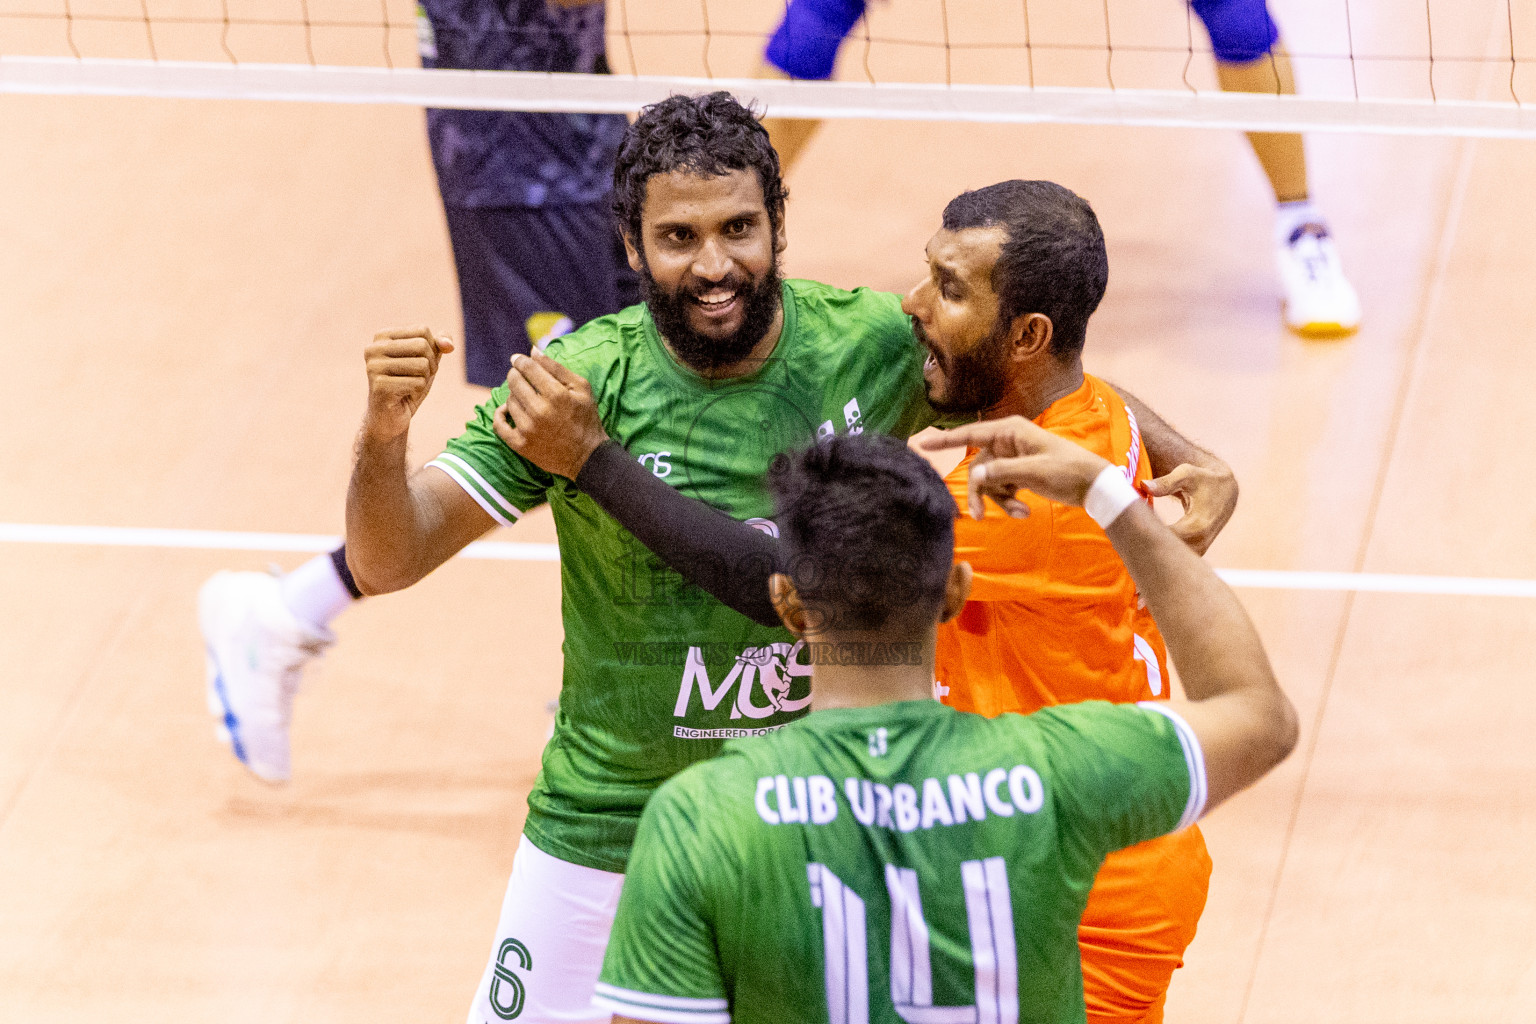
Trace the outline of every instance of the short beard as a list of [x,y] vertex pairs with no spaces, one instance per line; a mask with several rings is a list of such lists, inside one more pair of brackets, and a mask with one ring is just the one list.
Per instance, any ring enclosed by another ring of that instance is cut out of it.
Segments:
[[[1006,394],[1008,383],[1005,370],[1008,347],[1008,324],[1000,319],[992,333],[969,352],[949,358],[946,366],[940,355],[930,348],[944,373],[948,393],[942,401],[934,399],[929,387],[929,404],[937,411],[947,414],[977,414],[997,405]],[[926,338],[921,325],[914,319],[913,329],[920,342]]]
[[[770,329],[782,299],[782,280],[776,251],[767,272],[754,283],[737,276],[712,284],[685,281],[675,292],[666,292],[655,279],[642,255],[641,281],[643,298],[660,334],[678,359],[697,373],[707,374],[738,363],[750,355]],[[712,289],[719,284],[731,287],[739,286],[744,305],[744,318],[738,330],[726,338],[717,339],[697,331],[690,326],[688,318],[689,306],[698,293]]]

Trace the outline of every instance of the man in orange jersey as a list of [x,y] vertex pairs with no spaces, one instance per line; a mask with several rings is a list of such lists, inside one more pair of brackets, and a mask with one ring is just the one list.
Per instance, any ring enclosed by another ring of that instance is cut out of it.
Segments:
[[[1108,385],[1082,370],[1086,325],[1107,283],[1107,262],[1101,230],[1088,204],[1064,188],[1047,182],[1010,181],[961,195],[947,206],[942,227],[927,244],[930,273],[903,301],[918,337],[931,351],[925,369],[930,401],[940,410],[984,409],[983,419],[1019,414],[1107,459],[1145,492],[1153,471],[1141,441],[1137,411]],[[991,502],[956,523],[956,557],[973,566],[973,591],[959,616],[940,627],[935,676],[943,702],[988,716],[1092,699],[1126,702],[1169,697],[1164,642],[1111,543],[1086,511],[1024,493],[1003,507]],[[1169,981],[1193,935],[1206,898],[1210,861],[1198,828],[1193,828],[1110,855],[1098,875],[1079,932],[1089,1021],[1159,1022]],[[968,476],[985,472],[973,451],[945,477],[959,505],[966,507]],[[1210,455],[1194,450],[1188,472],[1224,472]],[[1202,551],[1226,519],[1224,514],[1193,538]]]
[[[1176,529],[1201,552],[1230,517],[1237,490],[1224,463],[1185,441],[1139,404],[1083,372],[1081,357],[1087,321],[1102,297],[1108,273],[1103,241],[1094,213],[1082,199],[1052,183],[1013,181],[962,195],[945,208],[944,225],[927,246],[931,273],[903,301],[918,338],[930,351],[923,371],[929,401],[941,410],[988,418],[1021,414],[1109,459],[1148,492],[1177,494],[1189,510]],[[940,633],[936,685],[941,700],[990,715],[1088,699],[1124,701],[1168,697],[1166,654],[1156,627],[1104,533],[1085,512],[1029,496],[957,524],[957,557],[973,564],[976,586],[961,615]],[[514,361],[509,408],[516,428],[497,426],[504,441],[542,468],[569,478],[671,567],[740,612],[767,621],[766,579],[778,554],[767,522],[753,529],[688,498],[652,475],[604,436],[583,381],[538,356]],[[1158,1022],[1167,987],[1203,909],[1210,864],[1198,831],[1191,829],[1113,856],[1098,876],[1080,933],[1089,1019],[1097,1024]],[[965,505],[969,458],[947,478],[959,504]],[[1141,441],[1140,425],[1151,423],[1159,443],[1150,455]]]

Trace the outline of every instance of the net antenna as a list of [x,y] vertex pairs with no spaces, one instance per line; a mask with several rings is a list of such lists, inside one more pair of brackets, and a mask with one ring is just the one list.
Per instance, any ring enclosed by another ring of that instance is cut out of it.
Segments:
[[[405,41],[415,37],[404,0],[380,0],[374,23],[313,17],[335,4],[295,0],[298,18],[242,17],[243,0],[218,0],[206,17],[155,15],[160,5],[140,0],[133,15],[59,0],[54,13],[39,12],[36,0],[0,0],[0,93],[378,104],[574,113],[632,113],[671,94],[726,89],[775,116],[795,118],[1149,126],[1275,132],[1352,132],[1536,139],[1536,109],[1523,103],[1519,86],[1522,69],[1512,0],[1463,0],[1453,21],[1433,19],[1433,0],[1379,0],[1378,21],[1404,25],[1423,18],[1427,47],[1420,53],[1397,52],[1362,37],[1356,0],[1319,0],[1335,11],[1337,39],[1300,37],[1289,49],[1302,81],[1300,96],[1225,92],[1197,81],[1211,52],[1188,9],[1182,29],[1148,34],[1130,0],[1102,0],[1102,11],[1066,0],[897,0],[874,8],[844,49],[842,82],[749,78],[784,0],[734,0],[730,10],[699,0],[689,25],[648,27],[638,19],[657,16],[631,0],[608,0],[609,51],[627,57],[627,74],[589,75],[414,68]],[[291,63],[252,59],[242,41],[252,26],[303,29]],[[82,24],[131,22],[147,59],[122,59],[122,42],[105,54],[89,52]],[[1428,93],[1369,93],[1366,73],[1415,63],[1427,67]],[[20,52],[2,33],[12,25],[57,22],[56,53]],[[208,25],[205,59],[181,59],[185,46],[170,54],[162,26]],[[377,42],[336,55],[323,33],[370,28]],[[1097,61],[1096,81],[1075,80],[1057,70],[1068,55]],[[1338,90],[1308,89],[1308,71],[1339,69],[1349,69]],[[1101,22],[1098,40],[1060,28],[1074,13]],[[942,50],[924,82],[910,56]],[[1017,22],[1022,8],[1023,40],[999,41],[1000,25]],[[1168,64],[1163,78],[1144,82],[1143,62],[1156,59]],[[759,8],[763,25],[748,31],[742,12]],[[1467,68],[1479,73],[1477,87],[1456,89]],[[974,74],[978,55],[1005,58]]]

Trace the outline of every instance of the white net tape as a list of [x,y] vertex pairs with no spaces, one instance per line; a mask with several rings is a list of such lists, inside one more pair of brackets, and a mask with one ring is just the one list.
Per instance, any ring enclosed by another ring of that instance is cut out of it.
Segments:
[[608,0],[608,51],[615,75],[586,75],[422,69],[414,65],[415,24],[405,0],[0,0],[0,93],[309,101],[569,112],[632,112],[671,93],[727,89],[774,115],[790,117],[1132,125],[1282,131],[1331,131],[1536,138],[1536,62],[1521,50],[1536,34],[1535,0],[1269,0],[1301,85],[1297,96],[1222,92],[1216,85],[1208,40],[1183,0],[899,0],[873,5],[843,47],[839,82],[780,81],[748,78],[761,59],[764,40],[783,11],[782,0]]
[[1153,90],[889,83],[807,82],[655,76],[557,75],[531,73],[326,66],[48,58],[0,57],[0,91],[9,93],[388,104],[549,112],[632,112],[667,95],[723,89],[759,103],[769,114],[786,117],[1130,125],[1285,131],[1335,131],[1515,138],[1536,138],[1536,105],[1481,101],[1368,99]]

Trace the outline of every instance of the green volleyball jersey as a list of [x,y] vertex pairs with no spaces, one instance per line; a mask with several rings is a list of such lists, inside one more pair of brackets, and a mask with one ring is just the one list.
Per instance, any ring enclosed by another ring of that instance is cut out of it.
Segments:
[[[543,472],[512,452],[493,432],[491,416],[507,395],[503,384],[432,465],[451,475],[495,520],[505,525],[546,500],[551,504],[560,543],[564,664],[560,709],[529,804],[525,833],[541,850],[571,862],[610,871],[623,871],[643,802],[662,781],[696,761],[713,756],[727,738],[768,733],[803,713],[809,701],[809,659],[787,631],[758,625],[682,579],[567,480]],[[771,356],[750,376],[712,382],[687,370],[665,349],[643,304],[595,321],[549,344],[548,354],[589,380],[607,433],[665,482],[739,519],[770,528],[771,504],[763,479],[775,454],[807,445],[820,435],[877,431],[904,438],[934,421],[920,370],[925,356],[895,295],[794,280],[785,283],[783,333]]]
[[987,720],[926,700],[816,713],[762,741],[730,744],[719,758],[682,773],[655,793],[642,818],[597,991],[600,1007],[640,1020],[687,1024],[824,1021],[833,1024],[995,1024],[1083,1022],[1086,1018],[1076,928],[1105,854],[1193,823],[1204,808],[1204,760],[1189,726],[1165,706],[1086,703]]

